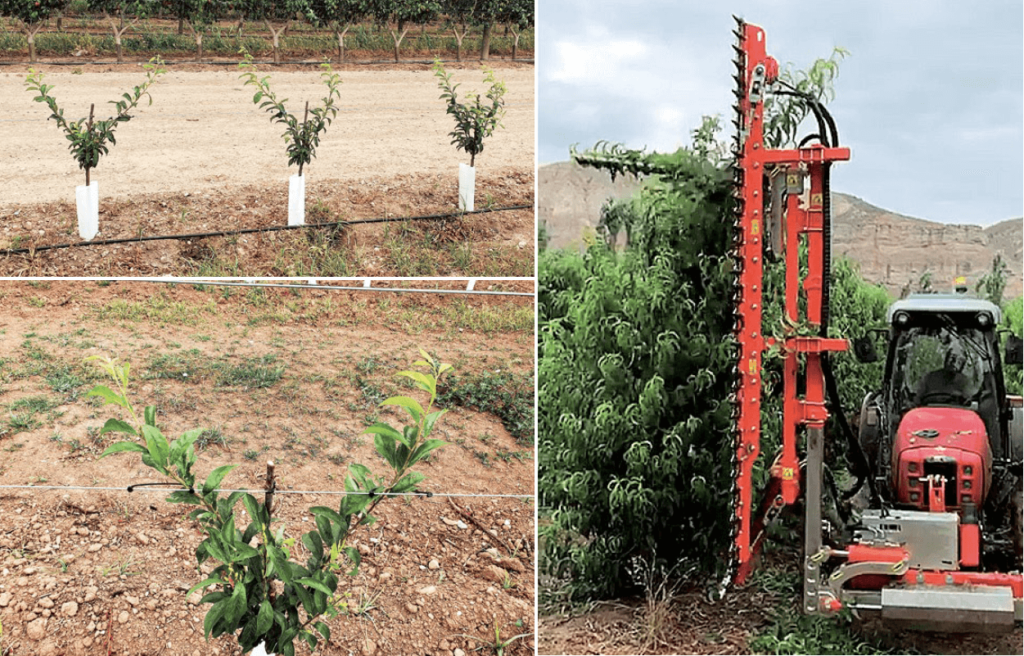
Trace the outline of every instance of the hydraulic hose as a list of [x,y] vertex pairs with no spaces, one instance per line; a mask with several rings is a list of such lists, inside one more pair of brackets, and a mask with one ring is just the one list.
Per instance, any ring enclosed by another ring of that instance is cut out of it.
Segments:
[[[858,440],[850,427],[844,412],[829,353],[821,353],[821,364],[831,413],[835,417],[846,440],[851,460],[851,468],[856,478],[854,486],[842,495],[844,501],[855,495],[867,480],[872,501],[878,501],[874,478],[870,474],[870,466]],[[827,337],[830,318],[832,244],[831,231],[831,189],[830,184],[831,162],[823,164],[823,198],[822,202],[823,222],[822,235],[823,239],[822,300],[820,336]],[[818,123],[818,133],[804,138],[800,143],[802,147],[810,139],[816,137],[824,146],[839,147],[839,135],[834,119],[825,107],[811,95],[794,90],[784,94],[804,98]]]

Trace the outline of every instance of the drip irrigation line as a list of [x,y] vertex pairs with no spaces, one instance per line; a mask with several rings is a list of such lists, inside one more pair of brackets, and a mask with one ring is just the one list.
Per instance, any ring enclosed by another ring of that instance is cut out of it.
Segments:
[[203,279],[199,280],[178,280],[171,278],[167,279],[149,279],[127,280],[129,282],[150,282],[170,284],[183,284],[240,287],[301,289],[306,290],[313,289],[337,291],[410,293],[455,294],[502,296],[535,297],[534,293],[526,292],[481,291],[475,290],[457,289],[453,290],[374,287],[347,287],[331,285],[283,283],[229,282]]
[[[285,490],[275,489],[273,494],[322,495],[344,496],[349,495],[379,497],[389,496],[394,497],[417,497],[480,498],[509,498],[534,499],[534,495],[465,493],[419,492],[390,493],[376,492],[352,492],[333,490]],[[85,486],[52,486],[30,485],[0,485],[0,489],[45,490],[106,491],[128,491],[167,492],[168,490],[155,487],[150,488],[145,486],[154,486],[177,485],[173,483],[144,483],[121,487]],[[240,489],[216,488],[213,492],[228,493],[240,492],[252,494],[263,494],[266,489]],[[180,488],[172,491],[196,492],[185,488]],[[140,487],[147,487],[143,490],[139,490]]]
[[341,221],[327,223],[295,225],[283,225],[212,232],[109,239],[46,245],[13,249],[4,249],[0,254],[11,255],[71,248],[164,240],[176,240],[197,239],[257,233],[318,228],[345,227],[353,225],[383,223],[418,221],[433,221],[469,215],[527,209],[533,209],[533,204],[509,206],[470,211],[459,211],[409,217],[387,217]]

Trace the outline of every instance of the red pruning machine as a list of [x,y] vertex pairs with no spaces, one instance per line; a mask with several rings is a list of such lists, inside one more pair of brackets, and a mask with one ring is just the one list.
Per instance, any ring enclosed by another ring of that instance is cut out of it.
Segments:
[[[810,614],[832,614],[846,607],[858,615],[878,614],[887,622],[920,630],[961,631],[1011,630],[1022,620],[1021,521],[1022,398],[1007,396],[999,350],[1000,309],[994,304],[966,296],[966,286],[952,294],[910,296],[889,308],[883,389],[866,394],[856,436],[838,406],[838,394],[828,354],[849,349],[848,340],[827,338],[830,270],[830,166],[850,158],[850,150],[839,146],[837,126],[819,101],[780,80],[777,61],[766,54],[765,30],[736,18],[735,192],[737,201],[734,252],[737,273],[735,331],[739,355],[735,394],[735,479],[732,547],[735,568],[725,582],[745,583],[752,571],[768,525],[786,506],[804,502],[803,611]],[[771,465],[768,486],[754,494],[754,464],[760,455],[762,355],[767,348],[781,349],[783,360],[783,422],[781,451]],[[767,148],[764,141],[764,102],[771,93],[800,97],[816,120],[818,129],[793,149]],[[785,258],[785,315],[790,334],[779,341],[762,335],[763,266],[767,254]],[[830,405],[846,440],[855,482],[841,490],[824,461]],[[852,344],[860,361],[878,360],[871,338]],[[1006,361],[1021,362],[1021,339],[1008,339]],[[801,272],[800,244],[807,245],[806,272]]]

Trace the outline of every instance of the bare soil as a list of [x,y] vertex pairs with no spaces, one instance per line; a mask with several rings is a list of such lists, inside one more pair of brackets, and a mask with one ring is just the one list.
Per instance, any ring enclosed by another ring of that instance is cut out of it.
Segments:
[[[14,276],[264,275],[269,276],[523,276],[533,276],[534,211],[530,208],[468,215],[441,220],[384,223],[114,244],[32,251],[44,245],[79,243],[75,203],[63,201],[18,205],[0,213],[0,249],[29,249],[30,252],[10,253],[0,250],[0,274]],[[192,193],[148,193],[106,201],[100,209],[101,232],[96,239],[127,239],[149,235],[182,235],[272,227],[286,224],[288,193],[284,185],[269,189],[254,184]],[[328,224],[342,221],[412,217],[449,213],[457,201],[457,180],[438,174],[399,174],[387,179],[376,178],[347,182],[318,182],[307,185],[307,224]],[[478,198],[496,208],[533,205],[533,173],[524,167],[477,178]]]
[[[117,143],[91,173],[100,190],[100,238],[202,232],[286,224],[288,177],[298,169],[287,167],[281,128],[252,102],[253,90],[243,86],[234,67],[175,66],[151,88],[154,104],[140,106],[131,121],[116,128]],[[456,209],[458,164],[469,159],[450,144],[452,125],[430,67],[420,64],[343,69],[339,115],[322,138],[315,160],[306,168],[308,222],[434,213]],[[67,151],[67,140],[48,118],[49,110],[23,89],[28,66],[13,65],[0,74],[0,249],[78,241],[73,188],[84,183],[84,175]],[[532,204],[534,181],[534,67],[515,64],[495,71],[508,88],[503,126],[489,138],[477,160],[477,207]],[[96,103],[96,118],[107,118],[110,102],[145,79],[139,63],[73,68],[41,65],[54,95],[70,120],[88,116],[90,103]],[[131,275],[195,271],[183,248],[155,242],[109,250],[102,264],[87,260],[66,271],[53,262],[67,257],[6,258],[0,269],[3,274],[78,275],[102,274],[101,267]],[[438,264],[431,273],[478,275],[492,248],[515,249],[533,253],[533,211],[517,215],[495,214],[472,218],[477,230],[456,240],[471,252]],[[314,67],[294,66],[268,71],[274,89],[293,113],[301,114],[304,101],[318,103],[325,90]],[[451,66],[461,94],[484,91],[483,74],[478,65]],[[372,259],[350,254],[347,260],[352,275],[386,275]],[[300,269],[312,249],[289,238],[284,258]],[[241,257],[235,264],[247,276],[271,271],[266,264]],[[522,275],[523,263],[509,255],[504,275]],[[264,251],[282,244],[259,242],[247,246]],[[322,275],[344,275],[321,264]],[[275,273],[287,273],[286,261],[275,265]],[[226,245],[214,241],[206,247],[221,251]]]
[[[84,394],[102,378],[86,356],[105,353],[132,362],[131,392],[137,405],[156,404],[160,423],[169,436],[199,425],[213,429],[199,453],[200,475],[226,463],[239,464],[223,485],[260,489],[267,459],[275,462],[279,478],[276,515],[289,534],[299,536],[311,520],[309,506],[336,504],[348,464],[359,462],[378,472],[384,467],[362,429],[377,418],[399,424],[401,417],[377,406],[385,396],[408,392],[393,374],[409,365],[419,346],[454,364],[460,376],[510,370],[528,385],[512,393],[532,395],[533,327],[503,327],[497,319],[532,312],[532,300],[217,288],[137,283],[5,282],[0,285],[0,475],[3,485],[32,485],[38,489],[0,489],[0,619],[4,626],[0,654],[238,654],[231,638],[203,641],[203,608],[185,592],[202,577],[192,553],[202,537],[180,508],[163,502],[165,492],[46,490],[39,486],[122,487],[155,479],[135,456],[97,457],[112,440],[97,431],[115,411]],[[381,503],[377,523],[356,537],[364,559],[359,574],[341,582],[353,606],[364,602],[368,611],[331,620],[332,639],[318,654],[454,654],[484,647],[499,627],[503,638],[533,633],[534,505],[528,498],[434,497]],[[492,412],[455,405],[441,421],[446,446],[423,467],[423,489],[439,493],[532,495],[534,491],[533,446],[513,438]],[[250,368],[280,372],[280,378],[225,379],[226,372]],[[533,652],[532,634],[513,643],[505,653],[519,656]],[[492,290],[528,290],[531,282],[490,283]]]
[[[788,611],[792,617],[799,615],[794,603],[799,592],[760,584],[755,581],[741,589],[733,589],[720,602],[710,602],[706,592],[690,590],[668,592],[659,589],[648,596],[598,602],[584,606],[542,608],[538,622],[538,654],[605,654],[609,655],[678,654],[823,653],[806,650],[815,644],[831,644],[827,634],[829,621],[823,621],[821,627],[786,626],[788,649],[779,643],[776,651],[752,652],[751,641],[768,630],[777,613]],[[1007,634],[948,634],[892,630],[876,620],[855,623],[848,629],[854,638],[869,650],[856,653],[876,653],[871,649],[881,649],[883,653],[965,654],[1017,654],[1024,638],[1021,628]],[[777,553],[770,566],[776,572],[785,570],[795,575],[795,557]],[[806,642],[805,650],[796,651],[791,647]],[[542,576],[541,585],[543,600],[545,583]],[[809,634],[820,630],[825,637]]]

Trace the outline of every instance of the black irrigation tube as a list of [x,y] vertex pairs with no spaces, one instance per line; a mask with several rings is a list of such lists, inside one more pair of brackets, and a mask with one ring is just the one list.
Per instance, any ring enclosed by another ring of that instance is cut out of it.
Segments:
[[[67,66],[110,65],[119,65],[115,61],[39,61],[35,62],[13,61],[0,61],[0,66],[38,65]],[[434,60],[401,60],[395,63],[392,58],[383,60],[364,60],[331,62],[331,66],[358,65],[382,65],[413,64],[432,65]],[[174,60],[161,62],[164,66],[187,65],[237,66],[239,61],[217,61]],[[534,64],[536,60],[519,58],[513,59],[498,58],[483,61],[475,59],[465,59],[461,62],[449,59],[441,59],[442,63],[482,63],[489,64],[493,62],[510,63],[523,63]],[[283,61],[276,65],[272,60],[261,61],[256,59],[255,64],[276,66],[287,65],[300,65],[319,66],[324,60],[311,61],[309,60]],[[145,62],[131,61],[125,61],[120,64],[140,64]]]
[[363,219],[317,224],[309,224],[290,226],[272,226],[260,228],[250,228],[227,231],[216,231],[212,232],[111,239],[61,244],[54,244],[14,249],[6,249],[0,252],[7,256],[19,254],[35,253],[48,250],[164,240],[176,240],[197,239],[289,230],[338,227],[363,224],[440,220],[462,216],[496,212],[529,209],[533,208],[532,204],[483,209],[470,212],[460,211],[438,214],[409,217],[394,217]]

